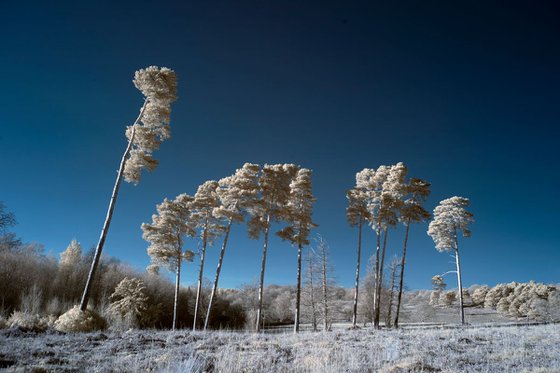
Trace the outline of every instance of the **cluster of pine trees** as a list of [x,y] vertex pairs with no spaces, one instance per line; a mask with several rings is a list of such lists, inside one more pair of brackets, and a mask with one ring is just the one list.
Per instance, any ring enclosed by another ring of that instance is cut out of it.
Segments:
[[[254,239],[263,238],[262,262],[256,298],[254,330],[262,329],[264,304],[264,285],[269,236],[274,233],[298,249],[293,323],[295,332],[299,331],[303,304],[307,310],[314,330],[320,317],[325,330],[329,328],[329,293],[332,289],[327,269],[326,245],[320,242],[318,259],[313,260],[316,251],[310,250],[307,263],[303,264],[304,248],[310,244],[310,233],[316,225],[311,218],[315,199],[312,190],[312,170],[293,164],[245,164],[232,175],[221,179],[203,182],[193,195],[181,194],[172,200],[165,199],[157,208],[151,223],[142,224],[143,238],[150,244],[147,250],[152,262],[141,280],[137,275],[126,276],[108,275],[113,267],[102,260],[102,251],[109,229],[122,180],[138,184],[143,170],[153,171],[158,165],[152,154],[170,135],[171,104],[177,99],[177,80],[174,70],[152,66],[135,72],[134,84],[143,95],[144,100],[137,118],[125,131],[128,142],[122,157],[98,244],[89,256],[83,256],[76,241],[62,255],[59,263],[45,262],[56,269],[50,271],[55,285],[46,290],[58,294],[47,298],[60,300],[66,307],[77,298],[77,284],[86,283],[79,304],[61,317],[71,330],[85,320],[89,302],[107,302],[107,314],[128,324],[153,325],[166,319],[152,315],[166,313],[173,329],[185,324],[184,301],[180,285],[182,265],[199,257],[198,279],[191,323],[194,331],[198,328],[207,329],[211,323],[213,313],[219,302],[219,281],[232,225],[245,222],[249,236]],[[346,213],[349,224],[358,229],[357,258],[352,313],[352,325],[357,328],[363,227],[369,226],[375,236],[376,245],[366,284],[366,310],[374,326],[379,329],[383,304],[388,304],[384,324],[398,327],[403,293],[406,258],[411,224],[429,221],[432,216],[423,206],[430,193],[430,183],[421,179],[408,177],[408,168],[400,162],[394,165],[366,168],[356,174],[356,184],[347,193],[348,205]],[[443,252],[452,252],[455,259],[457,276],[459,305],[461,322],[465,322],[459,251],[459,237],[469,237],[473,214],[467,211],[469,199],[461,197],[452,197],[442,201],[434,210],[427,233],[433,238],[436,249]],[[389,232],[400,224],[405,226],[402,254],[389,263],[389,286],[386,280],[386,259]],[[221,241],[221,250],[214,278],[206,302],[204,274],[207,248]],[[2,309],[15,309],[16,299],[24,305],[26,301],[17,294],[2,291]],[[163,299],[161,294],[168,293],[170,284],[158,277],[160,266],[175,274],[175,284],[172,288],[173,296]],[[1,232],[0,246],[22,246],[15,236]],[[13,215],[2,213],[0,223],[2,229],[14,223]],[[188,239],[197,241],[198,252],[186,249]],[[446,292],[438,302],[452,302],[452,296]],[[162,285],[166,290],[155,294]],[[518,300],[508,301],[509,308]],[[7,255],[12,255],[14,250],[6,250]],[[109,276],[116,281],[105,281]],[[160,308],[148,310],[155,305]]]

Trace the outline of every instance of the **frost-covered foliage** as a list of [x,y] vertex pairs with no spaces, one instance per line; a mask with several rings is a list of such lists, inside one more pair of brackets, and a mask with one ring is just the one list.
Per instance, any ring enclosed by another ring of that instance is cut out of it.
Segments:
[[143,238],[150,243],[148,252],[153,264],[167,267],[170,271],[175,272],[180,261],[186,259],[192,261],[194,254],[192,251],[183,252],[183,241],[186,236],[193,237],[196,235],[195,226],[191,216],[191,209],[193,198],[186,194],[181,194],[173,200],[165,199],[161,204],[157,205],[158,214],[152,215],[152,224],[142,223]]
[[27,331],[40,332],[44,331],[49,327],[53,326],[53,316],[41,317],[40,315],[31,313],[18,311],[14,311],[6,323],[8,327],[13,328],[17,327]]
[[309,235],[312,228],[318,226],[312,220],[313,203],[316,202],[312,192],[311,170],[304,168],[300,168],[294,178],[291,182],[289,195],[284,213],[284,218],[289,224],[277,233],[282,239],[290,241],[295,246],[304,246],[309,244]]
[[481,286],[475,289],[472,295],[472,300],[474,305],[484,305],[486,297],[488,293],[490,288],[486,285]]
[[203,283],[204,267],[207,247],[213,244],[213,241],[226,231],[222,219],[214,214],[215,209],[221,208],[221,202],[217,191],[219,187],[218,181],[212,180],[203,182],[198,188],[191,206],[191,218],[195,226],[199,233],[201,244],[199,252],[200,260],[199,272],[194,312],[193,328],[196,328],[199,319],[202,300]]
[[487,291],[484,301],[484,306],[488,308],[496,308],[499,314],[509,317],[520,318],[526,318],[545,321],[560,321],[560,308],[558,308],[560,301],[560,289],[555,286],[532,282],[526,283],[518,283],[514,282],[507,284],[499,284]]
[[76,333],[83,332],[91,332],[104,329],[108,326],[106,322],[101,316],[91,309],[87,309],[86,311],[81,311],[79,306],[74,306],[74,307],[59,317],[54,324],[54,328],[59,331],[66,332],[72,332]]
[[457,237],[462,232],[463,237],[469,237],[471,233],[469,226],[473,221],[473,214],[464,209],[470,204],[467,198],[455,196],[444,200],[434,209],[434,218],[429,225],[428,233],[433,239],[436,245],[436,249],[441,252],[455,250]]
[[219,206],[213,209],[212,214],[216,219],[222,219],[226,221],[225,232],[214,281],[208,302],[208,307],[204,325],[204,330],[208,327],[212,314],[215,296],[218,289],[218,285],[222,266],[232,225],[234,222],[238,223],[243,221],[247,210],[254,204],[255,199],[259,192],[258,178],[260,169],[258,164],[245,163],[242,168],[236,170],[235,174],[219,180],[216,192],[220,201]]
[[290,194],[286,206],[284,219],[288,223],[286,227],[276,233],[282,239],[291,242],[293,246],[298,248],[295,309],[295,316],[294,331],[299,331],[300,318],[301,314],[301,284],[302,262],[303,247],[309,244],[309,236],[311,229],[317,226],[312,220],[312,212],[315,199],[312,192],[311,170],[304,168],[300,168],[290,184]]
[[145,97],[145,102],[141,110],[137,122],[127,128],[126,135],[132,146],[124,171],[125,180],[137,184],[141,178],[141,171],[145,168],[152,171],[158,164],[152,155],[153,151],[157,150],[162,142],[170,137],[170,124],[171,103],[176,100],[177,83],[175,72],[167,68],[150,67],[139,70],[135,73],[134,84],[142,93]]
[[447,285],[445,282],[443,277],[439,275],[436,275],[432,277],[432,287],[434,290],[441,291],[445,289]]
[[457,298],[457,293],[454,291],[447,291],[445,292],[441,292],[438,304],[447,307],[451,306],[456,300]]
[[80,244],[77,240],[73,239],[70,243],[66,250],[61,253],[59,263],[61,267],[65,266],[70,267],[76,266],[80,262],[82,255],[82,249]]
[[[377,240],[377,246],[375,254],[375,273],[374,271],[375,290],[373,302],[374,308],[374,323],[378,328],[380,320],[380,307],[382,295],[384,264],[387,240],[386,240],[389,227],[395,227],[399,220],[399,216],[403,202],[403,198],[407,193],[405,179],[408,171],[405,165],[401,162],[390,166],[381,165],[376,170],[366,168],[356,174],[356,185],[355,189],[361,191],[362,195],[365,200],[365,205],[368,211],[368,223],[375,232]],[[381,246],[381,235],[384,234],[383,244]]]
[[265,164],[262,169],[258,180],[259,184],[259,193],[255,198],[254,203],[247,209],[251,217],[248,223],[248,231],[251,238],[258,239],[261,233],[266,233],[273,221],[281,221],[285,215],[286,207],[290,194],[290,185],[299,168],[299,167],[293,164],[277,164],[271,165]]
[[401,199],[406,192],[404,180],[407,173],[406,167],[401,161],[395,165],[388,166],[382,165],[375,170],[366,168],[356,174],[356,185],[355,190],[360,191],[360,194],[355,193],[360,199],[365,199],[365,203],[368,211],[369,224],[374,230],[378,231],[389,226],[395,226],[398,220],[399,211],[402,201]]
[[124,278],[118,285],[113,293],[110,297],[111,303],[109,306],[109,314],[123,324],[127,324],[130,326],[134,326],[138,324],[138,320],[147,309],[148,298],[145,293],[145,286],[143,280],[132,278]]
[[276,222],[285,219],[286,215],[286,208],[290,195],[290,185],[293,179],[296,175],[299,167],[293,164],[281,164],[271,165],[265,164],[262,169],[258,179],[259,191],[252,206],[247,210],[251,217],[248,222],[248,232],[250,237],[254,239],[258,239],[262,233],[264,236],[264,241],[260,275],[260,281],[258,295],[258,304],[256,320],[256,330],[259,331],[261,326],[263,306],[262,306],[264,287],[264,280],[269,234],[272,222]]
[[158,214],[153,215],[151,224],[143,223],[141,227],[143,231],[143,238],[151,244],[147,250],[153,264],[164,266],[176,274],[175,293],[173,311],[173,329],[177,328],[177,312],[178,308],[181,267],[182,261],[188,261],[192,262],[194,258],[194,252],[190,250],[183,251],[183,241],[186,236],[193,237],[196,235],[196,221],[193,217],[192,212],[194,198],[186,194],[181,194],[172,201],[165,199],[161,204],[157,205]]
[[433,306],[438,306],[440,303],[440,298],[442,293],[443,292],[438,290],[434,290],[430,293],[430,297],[429,304]]
[[465,237],[469,237],[471,233],[469,226],[473,221],[473,214],[465,209],[469,204],[469,199],[455,196],[441,201],[438,206],[434,209],[434,216],[429,225],[427,233],[431,236],[435,244],[436,249],[441,252],[453,251],[456,264],[456,270],[458,286],[460,317],[461,323],[465,324],[463,290],[461,278],[461,274],[459,254],[459,235],[461,234]]

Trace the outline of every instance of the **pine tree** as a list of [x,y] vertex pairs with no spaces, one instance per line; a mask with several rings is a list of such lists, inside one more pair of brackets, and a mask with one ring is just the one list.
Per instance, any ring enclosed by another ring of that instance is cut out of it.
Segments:
[[111,302],[109,306],[109,313],[120,321],[125,323],[129,326],[134,326],[138,324],[138,319],[147,308],[148,297],[146,296],[144,282],[139,279],[125,277],[117,286],[110,298]]
[[398,328],[399,317],[404,283],[404,275],[409,234],[410,224],[414,222],[417,223],[428,220],[431,216],[422,206],[422,203],[426,200],[430,193],[430,184],[420,179],[412,178],[404,186],[405,199],[401,206],[399,219],[406,227],[403,250],[400,267],[400,279],[395,319],[394,324],[395,328]]
[[286,215],[285,212],[290,194],[290,184],[298,169],[297,165],[289,164],[278,164],[274,165],[264,165],[259,180],[260,193],[254,204],[249,210],[251,217],[248,223],[248,232],[250,237],[257,240],[262,232],[264,238],[263,253],[261,266],[256,323],[256,332],[261,331],[263,304],[264,282],[269,233],[272,222],[279,221]]
[[473,214],[465,209],[470,204],[467,198],[455,196],[444,200],[434,209],[434,219],[429,223],[428,233],[434,241],[436,249],[441,252],[454,251],[459,292],[460,319],[463,325],[465,321],[463,303],[463,291],[461,279],[459,252],[459,245],[458,236],[462,233],[463,237],[470,237],[471,233],[469,226],[473,221]]
[[357,257],[354,296],[353,308],[352,325],[353,329],[357,327],[358,302],[360,271],[362,235],[362,228],[364,221],[371,220],[371,216],[367,208],[366,201],[367,194],[363,190],[356,188],[352,188],[347,192],[348,206],[346,210],[347,222],[353,227],[358,227],[358,240]]
[[204,183],[198,188],[191,206],[193,212],[192,217],[200,233],[199,236],[202,241],[202,245],[200,251],[200,264],[193,324],[193,330],[196,330],[198,314],[198,311],[201,306],[202,298],[203,274],[207,247],[212,245],[215,238],[219,236],[223,233],[224,229],[219,218],[214,214],[214,210],[221,208],[220,200],[217,191],[219,185],[217,181],[211,180]]
[[177,327],[177,311],[179,290],[181,271],[181,265],[183,261],[193,261],[194,253],[190,250],[183,251],[184,237],[196,237],[195,224],[192,217],[192,206],[194,198],[186,194],[182,194],[172,201],[166,199],[160,204],[157,207],[158,214],[152,216],[152,224],[142,224],[143,238],[151,244],[147,250],[153,264],[164,266],[176,274],[174,305],[173,308],[173,321],[172,328],[174,331]]
[[309,235],[312,228],[318,226],[312,220],[312,210],[315,199],[312,193],[311,169],[301,168],[297,172],[295,177],[290,184],[290,192],[285,212],[285,220],[290,224],[276,234],[284,240],[288,240],[298,248],[296,291],[296,305],[294,321],[294,333],[299,332],[301,311],[301,283],[302,255],[303,247],[309,244]]
[[153,66],[139,70],[135,74],[134,85],[141,91],[145,98],[139,114],[134,123],[126,129],[128,144],[122,157],[105,220],[92,262],[80,304],[80,311],[86,311],[95,274],[111,221],[113,212],[123,176],[126,181],[136,184],[140,181],[142,169],[146,168],[151,171],[157,167],[157,161],[153,159],[152,154],[164,140],[170,137],[169,121],[170,122],[171,103],[176,100],[177,85],[175,72],[167,68],[160,68]]
[[218,182],[219,186],[217,191],[220,201],[220,206],[214,209],[213,214],[218,218],[227,219],[225,234],[216,271],[215,279],[213,285],[209,300],[208,308],[204,324],[204,330],[207,329],[214,299],[216,295],[221,270],[231,228],[233,222],[242,222],[244,218],[244,212],[253,205],[257,194],[259,190],[258,181],[260,166],[256,164],[245,163],[241,169],[236,170],[235,174],[222,179]]
[[[398,219],[398,214],[402,201],[401,199],[404,193],[404,180],[407,170],[403,163],[400,162],[395,165],[389,166],[381,166],[376,170],[367,168],[356,174],[356,187],[364,192],[367,208],[370,215],[368,222],[376,234],[377,243],[375,254],[375,272],[374,315],[374,326],[379,329],[380,313],[380,306],[381,290],[383,282],[383,271],[387,242],[388,232],[388,228],[396,226]],[[383,245],[381,245],[381,236],[383,233]]]

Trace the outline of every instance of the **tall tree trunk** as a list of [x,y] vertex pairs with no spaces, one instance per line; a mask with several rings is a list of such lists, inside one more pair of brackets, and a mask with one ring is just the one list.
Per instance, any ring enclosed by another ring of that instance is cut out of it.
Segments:
[[329,331],[329,325],[328,320],[329,322],[328,309],[328,289],[327,266],[327,260],[325,248],[321,246],[322,271],[322,283],[323,297],[324,319],[324,331]]
[[312,255],[311,251],[309,251],[309,271],[310,293],[310,297],[312,312],[311,318],[312,328],[313,331],[317,331],[317,324],[316,307],[314,295],[314,289],[313,280],[314,272],[313,268]]
[[99,240],[97,245],[84,290],[80,305],[80,311],[86,311],[90,296],[94,278],[99,262],[102,251],[106,238],[111,222],[114,209],[126,163],[131,150],[136,131],[136,126],[142,117],[149,99],[146,98],[137,118],[132,126],[132,132],[128,144],[122,157],[113,190],[108,209]]
[[201,301],[202,286],[203,278],[203,273],[205,257],[205,253],[207,245],[209,219],[208,215],[206,218],[204,231],[203,234],[203,245],[201,253],[201,257],[199,275],[198,281],[196,301],[194,313],[193,326],[193,331],[197,330],[196,329],[196,325],[197,321],[198,311]]
[[377,284],[379,280],[379,262],[381,246],[381,228],[378,222],[378,229],[376,229],[376,243],[375,260],[374,285],[373,298],[373,302],[372,323],[374,323],[375,315],[375,309],[376,311],[378,301],[377,296]]
[[375,311],[374,322],[374,326],[379,329],[380,325],[380,319],[381,297],[381,291],[383,284],[384,258],[385,260],[386,247],[388,232],[388,228],[384,228],[384,236],[383,245],[380,263],[379,268],[379,272],[377,277],[378,281],[376,283],[376,287],[377,301]]
[[180,284],[181,266],[181,253],[178,258],[177,269],[176,274],[175,293],[174,298],[173,315],[173,319],[172,330],[176,330],[177,326],[177,312],[178,306],[179,288]]
[[300,311],[301,291],[301,265],[302,249],[302,245],[300,242],[298,245],[298,257],[297,264],[298,262],[297,275],[297,280],[296,303],[295,316],[294,325],[294,333],[299,332],[300,314],[301,310]]
[[267,250],[268,242],[268,238],[270,226],[270,215],[267,215],[266,224],[264,235],[263,255],[262,260],[260,278],[260,283],[258,297],[258,304],[256,326],[256,332],[260,332],[261,328],[261,324],[263,303],[264,284],[264,280],[266,261]]
[[363,220],[360,215],[359,224],[359,233],[358,242],[357,261],[356,269],[355,286],[355,291],[354,298],[353,311],[352,326],[355,328],[357,324],[357,315],[358,303],[359,281],[360,271],[361,253],[362,231],[362,224]]
[[210,316],[214,298],[217,290],[221,269],[230,231],[233,220],[234,219],[230,218],[227,226],[225,235],[220,254],[219,261],[217,266],[215,279],[209,301],[207,313],[205,320],[204,326],[204,330],[206,330],[208,326]]
[[387,311],[386,324],[387,327],[391,327],[391,320],[393,304],[394,295],[395,281],[396,271],[397,267],[395,263],[391,263],[392,268],[391,269],[391,280],[390,291],[389,302]]
[[455,230],[455,254],[456,262],[457,274],[459,293],[459,300],[460,314],[461,324],[464,325],[465,323],[464,307],[463,298],[463,292],[461,276],[460,268],[459,251],[457,233]]
[[404,242],[403,252],[401,260],[401,265],[400,278],[398,298],[397,302],[396,315],[394,323],[394,328],[398,328],[399,317],[403,290],[404,282],[404,275],[406,255],[408,238],[411,219],[409,218],[407,222],[405,237]]

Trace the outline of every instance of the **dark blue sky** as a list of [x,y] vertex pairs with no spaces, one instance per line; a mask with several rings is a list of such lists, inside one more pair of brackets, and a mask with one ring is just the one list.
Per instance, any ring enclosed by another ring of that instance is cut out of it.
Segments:
[[[318,231],[330,244],[338,282],[347,287],[353,283],[357,231],[348,227],[345,218],[345,191],[353,186],[355,173],[364,168],[404,161],[413,176],[431,181],[433,193],[426,206],[431,211],[439,200],[455,195],[470,197],[475,220],[472,238],[460,241],[465,284],[522,281],[558,282],[560,277],[558,144],[560,109],[560,8],[556,2],[424,2],[371,2],[231,1],[31,2],[1,1],[0,8],[1,59],[0,140],[1,167],[0,198],[18,218],[16,232],[26,240],[43,243],[47,252],[58,255],[74,237],[87,249],[96,244],[119,161],[125,146],[124,128],[134,120],[143,99],[131,82],[134,71],[152,64],[176,69],[179,79],[179,100],[173,105],[172,137],[155,155],[161,162],[156,172],[145,174],[139,186],[123,185],[104,252],[142,269],[148,264],[147,245],[141,238],[140,223],[149,221],[157,203],[183,192],[193,194],[200,183],[228,175],[245,162],[266,163],[292,162],[313,169]],[[423,224],[412,227],[406,282],[410,288],[429,288],[431,276],[452,269],[449,256],[436,252]],[[224,265],[222,286],[236,286],[258,277],[262,243],[247,239],[244,227],[236,225]],[[296,251],[275,239],[270,246],[266,283],[295,283]],[[389,256],[401,250],[403,233],[401,229],[390,234]],[[364,260],[373,253],[374,233],[366,229]],[[217,249],[211,249],[205,276],[213,278]],[[195,282],[195,265],[188,266],[185,283]]]

